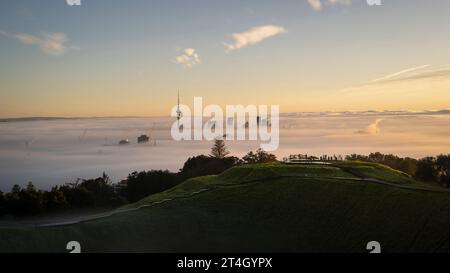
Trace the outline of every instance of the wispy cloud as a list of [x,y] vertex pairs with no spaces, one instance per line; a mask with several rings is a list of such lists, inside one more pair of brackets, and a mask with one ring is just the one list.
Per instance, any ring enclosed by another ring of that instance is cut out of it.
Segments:
[[421,65],[421,66],[409,68],[393,73],[382,77],[374,80],[371,82],[380,82],[393,79],[403,75],[417,71],[430,67],[430,65]]
[[341,89],[341,92],[358,92],[372,90],[380,90],[383,88],[388,88],[392,86],[392,84],[408,84],[412,81],[435,82],[450,81],[450,68],[446,67],[442,67],[437,69],[426,69],[433,67],[430,65],[422,65],[415,67],[409,68],[393,73],[384,76],[367,82]]
[[313,9],[316,11],[318,11],[322,10],[323,7],[329,5],[335,5],[340,4],[345,5],[349,5],[351,4],[351,0],[307,0],[312,9]]
[[194,48],[187,48],[183,50],[183,54],[179,55],[180,56],[175,57],[175,62],[184,66],[188,68],[192,68],[192,67],[201,63],[200,57],[199,55]]
[[76,47],[71,47],[67,45],[68,39],[67,35],[64,33],[46,33],[39,36],[22,33],[16,34],[10,34],[4,31],[0,31],[0,35],[10,38],[12,38],[18,41],[23,44],[29,45],[33,45],[38,46],[40,50],[46,54],[56,56],[62,55],[72,49],[76,49]]
[[405,77],[396,78],[388,80],[386,81],[401,81],[416,80],[423,79],[442,78],[450,78],[450,69],[439,69],[441,70],[425,71],[413,75],[403,76]]
[[287,32],[285,28],[279,26],[271,25],[267,25],[263,26],[255,27],[249,30],[244,32],[236,33],[232,34],[231,37],[235,42],[231,44],[224,43],[225,49],[227,53],[231,51],[240,49],[247,46],[252,45],[259,43],[268,38]]

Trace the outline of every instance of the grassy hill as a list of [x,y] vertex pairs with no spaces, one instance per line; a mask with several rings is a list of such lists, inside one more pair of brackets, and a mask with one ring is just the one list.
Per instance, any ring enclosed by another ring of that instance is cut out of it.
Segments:
[[64,252],[67,241],[80,241],[83,252],[174,252],[178,251],[189,252],[366,252],[366,244],[370,241],[379,241],[384,252],[450,252],[450,194],[444,191],[440,192],[425,186],[402,173],[381,165],[358,162],[345,162],[337,165],[287,165],[279,163],[241,166],[233,168],[219,175],[191,179],[165,192],[145,198],[137,203],[122,208],[117,211],[129,210],[109,217],[72,225],[42,228],[0,229],[0,251]]
[[407,174],[397,170],[395,170],[385,165],[374,163],[354,161],[346,161],[342,162],[333,163],[343,170],[361,178],[377,179],[388,182],[396,184],[406,184],[425,185],[414,180]]

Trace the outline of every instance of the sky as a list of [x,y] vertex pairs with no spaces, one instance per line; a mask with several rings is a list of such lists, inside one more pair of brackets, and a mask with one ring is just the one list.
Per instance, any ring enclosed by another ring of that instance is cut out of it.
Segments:
[[205,104],[260,104],[279,105],[282,112],[359,111],[372,110],[434,110],[450,108],[450,0],[382,0],[382,6],[369,6],[366,0],[154,0],[81,0],[81,6],[68,6],[65,0],[16,0],[0,2],[0,117],[52,116],[77,117],[102,116],[169,116],[180,89],[182,104],[193,105],[193,96],[202,96]]

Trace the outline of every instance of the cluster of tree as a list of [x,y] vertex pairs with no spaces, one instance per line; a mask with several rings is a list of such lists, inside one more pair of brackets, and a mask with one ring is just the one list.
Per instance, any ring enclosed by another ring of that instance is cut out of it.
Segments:
[[166,170],[165,171],[159,170],[150,170],[152,171],[134,172],[129,174],[125,182],[124,187],[119,187],[119,194],[131,203],[135,202],[149,195],[155,194],[166,190],[173,187],[182,182],[182,176],[178,173],[173,173]]
[[265,151],[261,149],[258,149],[254,154],[251,150],[247,155],[245,155],[242,159],[245,164],[264,163],[274,162],[278,160],[277,159],[275,155],[268,153]]
[[73,209],[109,207],[114,207],[125,203],[125,201],[115,190],[114,186],[107,175],[103,173],[103,176],[96,179],[84,180],[80,180],[75,183],[70,183],[63,186],[55,186],[49,191],[37,190],[30,181],[25,189],[15,184],[10,192],[5,194],[0,191],[0,216],[7,214],[19,216],[27,216],[34,215],[46,212],[54,212]]
[[409,157],[403,158],[390,154],[384,154],[377,152],[376,153],[372,153],[367,156],[353,154],[346,157],[347,160],[353,160],[371,162],[383,164],[406,173],[419,180],[437,183],[444,187],[450,188],[450,155],[440,155],[436,157],[427,157],[417,160]]
[[428,157],[418,160],[417,165],[417,170],[415,174],[415,178],[425,181],[433,181],[439,183],[442,187],[450,188],[450,155],[440,155],[436,157]]
[[184,180],[195,177],[201,176],[218,174],[234,166],[242,164],[242,162],[239,158],[235,157],[227,157],[219,158],[203,155],[198,155],[200,156],[191,157],[185,162],[180,172],[183,179]]
[[216,139],[209,156],[201,155],[189,158],[184,164],[183,168],[180,170],[180,174],[184,180],[194,177],[209,175],[219,174],[232,167],[244,164],[264,163],[276,161],[277,160],[276,156],[261,149],[256,150],[255,152],[251,151],[245,155],[242,159],[232,156],[228,156],[229,152],[227,149],[223,140]]
[[290,162],[297,161],[342,161],[343,159],[342,155],[325,155],[327,154],[322,155],[319,157],[313,155],[303,154],[291,154],[293,155],[289,155],[289,157],[285,157],[284,156],[283,161],[286,162],[292,161]]
[[371,153],[368,156],[362,155],[353,154],[346,157],[346,160],[371,162],[383,164],[388,166],[394,169],[402,171],[412,176],[415,176],[417,169],[417,164],[418,160],[409,157],[403,158],[390,154],[383,154],[379,152]]
[[216,140],[209,156],[201,155],[189,158],[184,164],[182,169],[177,173],[167,171],[157,170],[134,172],[128,175],[127,179],[114,185],[106,174],[96,179],[80,180],[75,183],[69,183],[62,186],[55,186],[49,191],[36,190],[31,181],[24,190],[17,185],[12,188],[11,192],[5,194],[0,191],[0,216],[8,214],[17,216],[34,215],[43,213],[86,208],[108,208],[120,206],[128,202],[135,202],[147,196],[167,190],[190,178],[201,176],[218,174],[232,167],[243,164],[262,163],[277,161],[275,156],[260,149],[255,152],[250,152],[241,159],[230,155],[223,140]]

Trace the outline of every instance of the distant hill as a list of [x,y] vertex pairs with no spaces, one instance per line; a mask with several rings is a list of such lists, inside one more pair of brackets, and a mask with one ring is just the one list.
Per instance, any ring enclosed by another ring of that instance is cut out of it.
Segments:
[[106,116],[102,117],[30,117],[10,118],[0,118],[0,122],[22,122],[39,121],[43,121],[62,120],[67,120],[88,119],[100,119],[121,118],[139,118],[139,116],[115,116],[107,117],[109,116]]
[[241,166],[233,168],[219,175],[191,179],[165,192],[145,198],[134,204],[121,208],[122,212],[109,217],[72,225],[42,228],[0,229],[0,251],[64,252],[67,241],[79,241],[84,252],[124,252],[128,251],[169,252],[181,251],[186,252],[367,252],[366,245],[369,241],[379,241],[383,252],[450,252],[450,192],[421,184],[405,174],[382,165],[358,162],[343,162],[337,165],[287,165],[279,163]]
[[34,121],[38,121],[57,120],[66,119],[70,119],[72,118],[54,117],[25,117],[21,118],[6,118],[0,119],[0,122],[19,122]]

